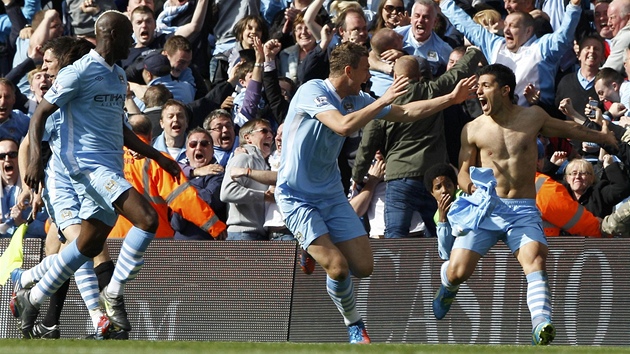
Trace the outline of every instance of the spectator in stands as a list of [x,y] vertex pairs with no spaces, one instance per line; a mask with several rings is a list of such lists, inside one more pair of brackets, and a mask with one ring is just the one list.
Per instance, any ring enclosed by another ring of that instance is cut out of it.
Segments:
[[[221,188],[221,200],[228,205],[228,218],[227,222],[228,228],[228,235],[227,240],[268,240],[267,234],[264,229],[265,213],[264,201],[275,201],[273,193],[269,191],[269,184],[260,183],[248,177],[248,172],[244,177],[232,178],[224,178]],[[225,175],[230,176],[232,167],[246,168],[250,170],[270,170],[267,160],[271,152],[271,146],[273,142],[273,133],[267,120],[255,119],[247,122],[241,129],[239,136],[244,143],[242,147],[248,152],[236,155],[228,162]]]
[[171,66],[168,58],[159,52],[150,52],[142,62],[138,63],[137,69],[141,70],[144,83],[144,85],[138,85],[134,83],[129,83],[136,96],[136,102],[141,110],[144,108],[139,105],[143,103],[138,97],[144,97],[147,87],[158,84],[164,85],[172,94],[173,98],[185,104],[192,102],[195,97],[195,87],[188,82],[184,81],[174,80],[171,75]]
[[609,5],[611,1],[609,0],[597,0],[594,6],[593,17],[593,24],[597,33],[604,39],[606,40],[605,49],[605,53],[607,57],[610,53],[610,45],[608,42],[613,38],[613,34],[611,29],[608,24],[608,15],[607,13]]
[[168,58],[171,65],[171,75],[174,80],[187,82],[196,88],[195,98],[201,98],[208,92],[207,87],[203,78],[200,73],[196,70],[196,67],[191,65],[194,60],[193,56],[194,52],[191,42],[186,37],[178,35],[175,35],[167,39],[162,53]]
[[[41,47],[49,40],[59,37],[63,35],[63,27],[61,18],[58,12],[54,10],[42,10],[37,12],[33,18],[32,26],[33,31],[29,38],[24,39],[18,38],[16,42],[16,51],[13,60],[13,67],[17,66],[29,57],[29,54]],[[28,82],[24,76],[17,86],[23,93],[28,94]],[[33,58],[32,53],[30,57]]]
[[241,51],[254,50],[254,37],[259,38],[263,43],[267,41],[268,37],[268,26],[262,17],[255,15],[251,15],[241,18],[234,27],[234,31],[237,41],[236,45],[223,53],[215,54],[211,60],[210,67],[211,65],[210,80],[212,84],[227,80],[228,74],[236,63],[242,60],[242,55]]
[[603,158],[603,170],[604,176],[598,181],[591,163],[583,159],[575,159],[569,162],[565,170],[565,186],[572,196],[577,201],[597,217],[602,218],[612,213],[614,206],[622,201],[630,195],[630,180],[618,162],[614,162],[611,155],[605,155]]
[[166,153],[173,159],[178,162],[183,162],[185,158],[186,148],[186,133],[188,126],[189,119],[186,107],[183,103],[173,99],[169,99],[164,105],[162,110],[160,124],[164,131],[154,140],[153,147],[157,150]]
[[152,128],[152,137],[158,137],[163,131],[163,130],[160,124],[162,110],[163,106],[169,99],[173,99],[173,95],[164,84],[157,84],[155,85],[149,86],[145,92],[142,100],[144,104],[143,114],[147,116],[151,122]]
[[377,97],[381,97],[393,82],[394,64],[396,60],[406,54],[403,50],[403,37],[390,28],[384,28],[374,33],[370,42],[372,50],[369,55],[370,71],[371,76],[370,80],[371,84],[370,89]]
[[296,44],[282,50],[279,54],[279,60],[280,66],[278,72],[280,76],[287,77],[296,82],[298,78],[298,67],[309,52],[315,48],[316,44],[316,40],[304,22],[303,14],[299,13],[292,22],[293,24],[293,32]]
[[[385,206],[386,184],[383,180],[385,173],[385,163],[383,155],[379,151],[375,156],[374,161],[367,173],[361,184],[357,183],[352,183],[349,201],[356,213],[361,217],[366,217],[369,228],[368,232],[370,238],[383,239],[385,232]],[[420,214],[414,210],[411,220],[409,232],[410,237],[414,237],[421,236],[426,228]],[[368,126],[374,123],[370,122]]]
[[234,122],[237,126],[241,127],[248,121],[257,117],[259,109],[263,107],[265,103],[262,99],[262,82],[263,70],[265,58],[263,46],[260,38],[255,35],[252,39],[252,45],[255,52],[255,62],[246,61],[234,69],[238,74],[240,88],[240,92],[238,88],[235,92],[238,92],[233,102],[233,114]]
[[290,79],[285,77],[278,77],[278,71],[275,69],[276,57],[281,47],[279,40],[272,39],[265,43],[264,48],[265,62],[263,76],[263,87],[267,101],[271,117],[275,118],[275,122],[279,125],[283,123],[291,100],[296,89],[296,83]]
[[29,95],[28,102],[26,107],[27,111],[27,115],[32,115],[37,105],[42,99],[45,93],[47,92],[51,85],[50,81],[46,74],[46,71],[41,68],[41,66],[39,66],[27,73],[27,78],[30,86],[30,90],[31,94]]
[[339,43],[344,43],[349,41],[361,45],[367,45],[368,39],[367,21],[363,11],[360,7],[350,7],[337,16],[335,25],[336,33],[332,33],[333,25],[332,23],[321,26],[315,21],[316,15],[323,4],[324,0],[315,0],[308,8],[304,16],[304,20],[314,37],[319,41],[319,45],[314,48],[307,56],[299,69],[298,77],[298,81],[303,83],[311,79],[317,78],[322,80],[328,77],[330,67],[329,58],[330,50]]
[[452,50],[451,46],[441,39],[434,31],[439,10],[433,0],[416,0],[412,9],[411,18],[411,24],[408,26],[400,27],[394,30],[403,36],[404,50],[407,54],[419,56],[426,58],[431,67],[432,76],[436,77],[445,71],[448,58]]
[[545,235],[548,236],[571,235],[593,237],[601,237],[600,224],[600,219],[596,218],[593,214],[582,205],[576,201],[562,184],[545,175],[540,172],[545,164],[545,149],[542,142],[537,140],[538,156],[536,178],[536,204],[541,213]]
[[26,134],[28,130],[30,119],[26,114],[14,108],[16,98],[15,93],[16,88],[12,83],[5,78],[0,78],[0,139],[11,139],[15,141],[21,141]]
[[[444,130],[449,163],[454,165],[458,164],[459,155],[461,144],[461,132],[465,124],[482,114],[481,108],[478,100],[476,97],[467,100],[461,104],[457,105],[453,105],[447,108],[443,111],[444,121]],[[452,69],[457,62],[465,55],[468,47],[460,46],[454,48],[449,58],[446,69],[447,71]]]
[[[276,13],[272,21],[270,21],[270,38],[278,40],[281,44],[281,48],[284,49],[296,44],[294,33],[294,22],[299,13],[303,17],[306,10],[312,2],[309,0],[296,0],[289,3],[285,9]],[[329,20],[329,14],[322,6],[316,16],[315,20],[318,24],[322,25]],[[270,3],[276,3],[274,0]]]
[[72,34],[78,37],[82,37],[91,38],[93,42],[95,35],[94,30],[94,25],[95,21],[103,12],[117,9],[117,7],[114,0],[66,0],[67,8],[67,14],[69,17]]
[[493,34],[474,22],[470,17],[451,0],[441,1],[440,8],[458,30],[474,45],[479,46],[490,63],[498,63],[506,65],[515,72],[517,85],[514,93],[518,98],[518,104],[524,106],[530,106],[524,93],[527,86],[531,84],[540,91],[540,104],[548,107],[554,105],[554,80],[547,79],[555,77],[559,63],[562,57],[571,46],[581,13],[580,0],[572,0],[568,5],[562,22],[562,26],[552,34],[545,35],[540,38],[534,37],[534,21],[530,14],[517,11],[508,15],[505,20],[504,37]]
[[132,20],[133,11],[138,7],[144,6],[148,7],[153,13],[155,10],[155,5],[154,0],[129,0],[127,4],[126,10],[125,14]]
[[447,217],[447,214],[452,204],[462,192],[457,186],[457,175],[456,170],[451,164],[442,163],[434,166],[428,169],[424,177],[424,181],[425,187],[435,199],[438,205],[438,208],[434,216],[434,221],[437,226],[438,252],[441,259],[447,261],[450,259],[450,255],[455,239],[452,233],[452,229]]
[[[11,237],[17,228],[26,222],[33,207],[21,208],[18,204],[17,196],[22,192],[22,183],[18,167],[18,143],[11,139],[5,138],[1,138],[0,143],[0,178],[1,182],[0,197],[0,238],[5,237]],[[48,216],[45,211],[37,214],[37,218],[30,223],[25,237],[44,238],[46,234],[44,230],[44,224]]]
[[608,17],[608,24],[613,36],[611,43],[611,48],[610,53],[603,67],[609,67],[621,73],[624,71],[623,65],[625,58],[625,51],[628,47],[630,43],[630,27],[628,23],[630,19],[630,0],[615,0],[610,3],[607,11]]
[[236,136],[234,124],[230,113],[223,109],[218,109],[211,112],[209,116],[205,120],[203,125],[204,129],[208,130],[211,134],[214,148],[214,157],[221,166],[225,167],[234,154],[234,150],[239,146],[238,137]]
[[[197,190],[194,185],[188,185],[186,176],[190,176],[190,171],[183,171],[178,178],[174,178],[165,170],[158,165],[155,161],[139,155],[130,150],[126,149],[124,170],[126,179],[139,191],[148,197],[158,216],[159,224],[156,233],[156,238],[172,238],[175,233],[169,220],[172,215],[178,217],[181,223],[185,223],[194,228],[199,236],[203,235],[204,239],[216,238],[220,239],[225,238],[225,225],[219,218],[218,212],[225,212],[213,208],[218,205],[210,205],[203,198],[203,193]],[[151,140],[151,127],[150,120],[145,116],[140,114],[129,117],[129,123],[139,138],[146,142]],[[114,227],[110,232],[109,237],[123,238],[133,225],[125,218],[120,215]]]
[[504,21],[500,14],[497,10],[491,9],[486,9],[478,12],[472,17],[473,21],[481,25],[485,28],[492,33],[503,36]]
[[[624,81],[622,75],[618,72],[611,68],[602,68],[597,74],[594,80],[594,88],[599,99],[602,103],[604,107],[608,107],[607,111],[603,113],[608,119],[617,120],[628,112],[627,105],[629,102],[624,103],[620,101],[623,94],[626,97],[630,97],[630,84]],[[589,113],[589,110],[584,113]],[[582,110],[576,110],[579,112]]]
[[579,46],[578,59],[580,63],[579,71],[566,74],[560,81],[557,86],[555,100],[555,106],[558,107],[563,99],[570,98],[574,109],[579,112],[583,111],[590,99],[598,97],[595,88],[595,78],[601,65],[605,61],[603,40],[598,34],[593,34],[585,37],[581,40]]
[[374,33],[378,32],[380,29],[385,28],[393,29],[399,27],[409,25],[411,21],[408,13],[405,9],[404,4],[402,0],[380,0],[376,13],[376,17],[375,26],[371,29]]
[[[239,41],[237,33],[237,23],[244,18],[248,16],[258,16],[260,13],[260,0],[240,0],[235,2],[234,0],[215,0],[213,10],[217,12],[212,14],[213,24],[212,29],[211,46],[214,49],[211,54],[215,55],[222,53],[232,48]],[[210,69],[210,82],[216,82],[212,75],[214,71]]]
[[155,16],[153,11],[149,6],[141,5],[136,7],[132,10],[130,19],[133,27],[135,43],[130,50],[129,56],[121,62],[130,80],[139,81],[137,78],[137,73],[127,70],[128,67],[133,66],[143,59],[148,54],[153,51],[157,51],[163,47],[167,38],[167,34],[160,34],[156,33],[156,29]]
[[[382,122],[386,127],[382,129],[364,129],[363,136],[357,152],[352,178],[357,183],[361,182],[367,171],[377,149],[385,152],[388,170],[385,178],[387,183],[385,206],[385,238],[407,237],[410,226],[411,215],[414,210],[420,213],[427,228],[426,236],[435,236],[435,226],[433,216],[437,207],[434,199],[424,187],[422,178],[428,168],[438,163],[448,162],[442,112],[438,111],[426,118],[412,123]],[[412,80],[407,93],[398,98],[395,102],[402,103],[433,98],[451,91],[459,81],[471,75],[478,69],[478,64],[484,57],[478,49],[471,48],[455,66],[434,81],[420,79],[418,62],[411,56],[405,56],[398,60],[395,66],[395,73],[407,66],[415,68],[404,74]]]
[[507,13],[510,14],[516,12],[524,12],[528,13],[536,9],[534,5],[534,0],[504,0],[504,7]]

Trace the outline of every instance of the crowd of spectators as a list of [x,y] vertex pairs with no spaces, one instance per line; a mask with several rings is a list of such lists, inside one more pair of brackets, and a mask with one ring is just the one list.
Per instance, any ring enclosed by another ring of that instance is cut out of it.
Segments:
[[[27,132],[30,116],[55,79],[55,68],[62,53],[51,53],[51,41],[66,41],[69,49],[72,45],[71,36],[94,42],[94,20],[109,9],[124,12],[132,22],[134,43],[127,59],[119,63],[128,77],[129,88],[125,105],[129,120],[142,121],[145,128],[142,138],[179,163],[184,177],[229,229],[220,239],[269,240],[294,239],[283,223],[274,203],[274,185],[281,154],[281,130],[296,87],[310,80],[328,78],[330,51],[339,44],[350,41],[369,48],[370,79],[361,87],[376,98],[384,93],[398,75],[410,78],[409,91],[394,102],[400,104],[437,97],[451,91],[459,81],[474,74],[479,66],[501,63],[514,71],[516,79],[515,103],[524,106],[538,105],[556,119],[573,120],[597,130],[607,121],[620,141],[620,148],[539,136],[539,192],[568,198],[572,201],[553,208],[539,204],[548,236],[572,234],[586,236],[619,235],[624,232],[594,230],[592,220],[623,223],[626,219],[614,213],[630,195],[629,109],[630,105],[630,0],[563,1],[505,0],[456,1],[452,0],[369,0],[365,1],[207,0],[77,0],[59,1],[3,0],[0,10],[0,146],[2,188],[0,192],[0,237],[10,237],[14,229],[28,219],[31,206],[21,202],[22,185],[17,162],[20,143]],[[415,123],[394,123],[376,120],[347,138],[338,160],[344,186],[356,213],[365,218],[366,233],[375,238],[436,237],[448,206],[425,177],[431,167],[449,165],[457,171],[461,128],[481,114],[480,103],[475,97]],[[182,239],[214,239],[178,206],[167,210],[163,237]],[[45,238],[46,210],[41,211],[29,229],[29,236]],[[585,228],[559,223],[554,214],[578,215],[589,218]],[[125,156],[126,163],[144,166],[133,159],[145,159],[130,151]],[[607,225],[606,230],[626,230],[622,225]]]

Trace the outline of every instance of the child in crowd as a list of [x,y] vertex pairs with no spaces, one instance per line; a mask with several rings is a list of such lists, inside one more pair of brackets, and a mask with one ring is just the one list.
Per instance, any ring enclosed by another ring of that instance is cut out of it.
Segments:
[[452,247],[455,239],[451,232],[451,226],[447,218],[447,214],[453,202],[462,192],[457,186],[457,175],[455,169],[450,164],[442,163],[429,168],[424,177],[424,184],[427,189],[436,200],[438,204],[438,209],[435,214],[434,219],[437,226],[438,250],[440,258],[444,260],[449,260]]

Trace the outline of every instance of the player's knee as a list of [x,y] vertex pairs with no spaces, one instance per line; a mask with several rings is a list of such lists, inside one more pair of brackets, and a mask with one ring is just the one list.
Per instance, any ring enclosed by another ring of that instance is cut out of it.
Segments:
[[137,218],[136,223],[133,225],[145,231],[154,233],[157,229],[159,223],[157,214],[153,208],[147,208],[146,212],[143,212],[141,216]]
[[350,274],[350,272],[347,263],[343,262],[332,262],[326,266],[325,269],[329,277],[334,280],[339,281],[345,280]]
[[474,269],[470,269],[463,264],[459,263],[455,263],[451,262],[447,270],[447,276],[450,282],[454,285],[460,284],[464,282],[471,276]]
[[103,244],[98,242],[91,242],[89,243],[77,244],[80,253],[87,257],[92,258],[93,258],[97,256],[102,252],[103,248]]

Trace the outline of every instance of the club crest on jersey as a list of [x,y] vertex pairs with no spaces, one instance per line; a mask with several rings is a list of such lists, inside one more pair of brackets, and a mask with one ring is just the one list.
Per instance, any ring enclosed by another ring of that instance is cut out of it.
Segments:
[[96,79],[94,80],[98,81],[102,81],[104,78],[102,76],[98,76],[94,78]]
[[120,75],[118,77],[120,81],[122,84],[126,84],[126,80],[125,80],[124,76]]
[[60,217],[61,215],[62,220],[67,220],[73,217],[73,213],[72,210],[68,209],[65,209],[60,212]]
[[304,235],[300,232],[299,231],[295,234],[295,238],[299,241],[297,242],[303,243],[305,239]]
[[353,112],[354,110],[354,106],[352,102],[345,102],[343,105],[345,110],[348,112]]
[[107,192],[111,193],[117,189],[118,187],[118,186],[117,182],[113,180],[109,180],[104,186],[104,187],[107,191]]
[[314,100],[317,107],[321,107],[327,105],[328,103],[327,97],[325,96],[318,96],[320,97],[316,97]]

